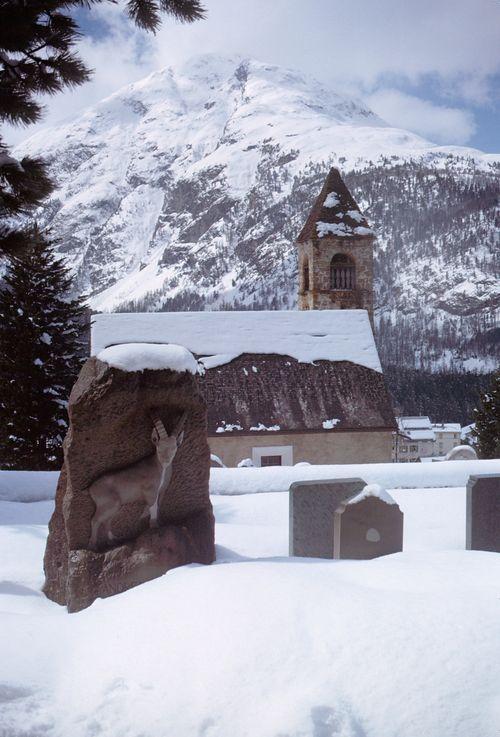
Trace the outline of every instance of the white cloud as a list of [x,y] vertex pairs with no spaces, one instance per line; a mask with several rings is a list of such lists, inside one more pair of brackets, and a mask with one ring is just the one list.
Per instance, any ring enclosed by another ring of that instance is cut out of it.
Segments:
[[456,108],[441,106],[394,89],[381,89],[368,97],[367,102],[374,111],[392,125],[413,131],[425,137],[438,143],[461,144],[467,143],[476,131],[474,117],[469,111]]
[[[176,64],[195,54],[208,52],[244,54],[269,62],[300,69],[343,90],[366,95],[372,95],[401,121],[410,120],[412,129],[439,140],[450,131],[454,141],[468,140],[474,127],[471,114],[456,107],[461,100],[473,105],[486,105],[494,95],[493,76],[500,73],[498,42],[500,35],[500,2],[494,0],[363,0],[256,0],[204,0],[208,13],[207,19],[190,25],[177,24],[167,17],[156,37],[136,30],[124,15],[121,5],[93,5],[90,12],[109,34],[95,41],[85,37],[81,43],[82,55],[96,71],[93,82],[78,89],[46,100],[49,113],[45,123],[59,120],[108,95],[122,85],[136,80],[157,68]],[[434,79],[433,103],[408,97],[403,105],[402,94],[385,88],[399,88],[411,93],[417,84],[429,78]],[[17,140],[34,132],[34,127],[14,133]],[[449,107],[435,106],[438,98]]]
[[113,93],[119,88],[142,78],[154,70],[153,50],[151,37],[135,29],[123,12],[113,5],[95,5],[92,10],[92,15],[106,30],[106,34],[97,39],[84,35],[78,45],[79,54],[88,67],[95,71],[90,82],[51,97],[42,97],[45,110],[43,120],[38,124],[27,127],[13,126],[4,126],[4,136],[9,145],[13,145],[42,128],[61,122]]
[[498,84],[498,80],[492,80],[488,77],[483,77],[473,74],[467,74],[458,79],[455,86],[457,92],[459,96],[477,106],[488,105],[495,102],[498,95],[498,90],[492,85]]
[[208,10],[208,20],[189,26],[180,27],[165,22],[157,37],[156,57],[159,64],[169,64],[194,53],[215,52],[243,53],[271,62],[303,69],[322,79],[359,85],[371,89],[378,86],[381,78],[394,75],[414,83],[428,75],[435,75],[443,85],[459,94],[467,95],[467,90],[461,83],[464,77],[475,80],[474,96],[478,84],[487,84],[490,77],[500,70],[498,39],[500,35],[500,2],[484,0],[368,0],[281,0],[205,0]]

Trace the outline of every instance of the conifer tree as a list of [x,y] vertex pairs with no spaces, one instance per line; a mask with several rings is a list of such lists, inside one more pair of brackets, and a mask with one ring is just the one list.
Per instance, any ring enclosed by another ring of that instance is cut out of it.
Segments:
[[500,458],[500,370],[493,375],[490,389],[480,394],[481,407],[475,410],[475,428],[472,432],[477,439],[477,448],[478,456],[483,459]]
[[28,233],[32,247],[21,255],[10,257],[0,293],[0,466],[4,468],[40,470],[60,467],[62,458],[61,443],[67,427],[66,402],[79,369],[85,308],[80,301],[68,298],[72,282],[64,263],[54,256],[51,245],[34,227]]
[[[74,16],[75,11],[99,3],[104,0],[24,0],[18,3],[11,0],[0,0],[0,121],[20,125],[27,125],[38,121],[42,115],[41,94],[53,95],[66,88],[80,85],[90,78],[91,74],[74,47],[81,34]],[[41,158],[26,156],[21,161],[13,157],[0,136],[0,253],[16,253],[30,247],[29,236],[30,231],[23,228],[18,218],[31,212],[52,192],[54,186]],[[154,33],[160,24],[162,11],[180,21],[191,22],[203,17],[204,11],[199,0],[128,0],[126,11],[135,24]]]

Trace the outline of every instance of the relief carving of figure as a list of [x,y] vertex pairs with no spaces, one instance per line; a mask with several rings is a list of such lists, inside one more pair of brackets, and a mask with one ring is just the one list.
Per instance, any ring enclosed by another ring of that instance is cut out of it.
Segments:
[[115,540],[111,527],[113,519],[124,505],[139,502],[145,505],[140,519],[148,518],[150,528],[158,527],[158,515],[162,499],[171,481],[173,470],[172,465],[178,449],[183,441],[185,424],[187,413],[184,412],[169,436],[163,423],[156,414],[152,417],[153,427],[151,440],[156,449],[153,454],[121,470],[108,472],[99,477],[89,488],[89,493],[96,506],[96,509],[91,522],[91,534],[89,544],[90,549],[96,549],[101,539],[111,543]]

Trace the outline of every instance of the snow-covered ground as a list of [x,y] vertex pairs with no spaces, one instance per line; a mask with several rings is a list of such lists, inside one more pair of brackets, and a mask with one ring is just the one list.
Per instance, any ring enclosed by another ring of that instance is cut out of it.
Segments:
[[[431,464],[413,463],[384,463],[362,464],[312,465],[299,463],[294,466],[255,468],[250,467],[221,469],[216,467],[211,470],[210,487],[212,494],[232,495],[265,492],[287,492],[292,483],[307,480],[327,480],[343,478],[360,478],[369,484],[379,484],[386,488],[419,488],[465,486],[470,475],[492,473],[500,473],[500,459],[488,460],[446,461]],[[0,491],[2,482],[0,473]]]
[[59,472],[51,471],[40,472],[24,471],[12,471],[0,470],[0,501],[32,502],[53,499],[55,495],[56,488]]
[[[375,483],[387,488],[419,488],[465,486],[470,475],[490,473],[500,473],[500,459],[489,460],[445,461],[429,465],[418,463],[397,463],[314,465],[300,462],[294,466],[270,467],[212,468],[210,476],[210,492],[214,495],[232,495],[268,492],[287,492],[291,483],[299,481],[347,478],[361,478],[367,483]],[[45,472],[15,471],[0,470],[0,501],[12,501],[29,502],[54,499],[59,473],[54,471]]]
[[209,567],[194,565],[172,571],[161,578],[108,600],[101,600],[79,614],[70,615],[41,595],[43,551],[53,502],[0,501],[0,736],[5,737],[309,737],[498,737],[500,730],[500,554],[465,551],[465,490],[462,485],[452,488],[398,489],[389,491],[405,513],[405,552],[370,561],[327,561],[288,558],[288,495],[283,492],[212,496],[217,520],[217,563]]

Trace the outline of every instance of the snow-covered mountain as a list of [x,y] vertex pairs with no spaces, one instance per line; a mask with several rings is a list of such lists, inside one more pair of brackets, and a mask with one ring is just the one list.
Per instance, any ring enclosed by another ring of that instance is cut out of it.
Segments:
[[331,164],[337,165],[379,235],[376,259],[376,300],[380,350],[384,361],[435,367],[447,364],[488,367],[500,299],[499,274],[499,191],[500,157],[464,147],[435,145],[410,132],[391,127],[359,101],[349,99],[300,73],[245,58],[212,56],[196,57],[182,67],[165,69],[123,89],[69,123],[40,132],[19,146],[17,150],[47,157],[59,186],[40,216],[60,240],[60,249],[76,272],[79,289],[92,295],[92,305],[96,310],[142,309],[294,308],[296,288],[296,255],[293,242]]

